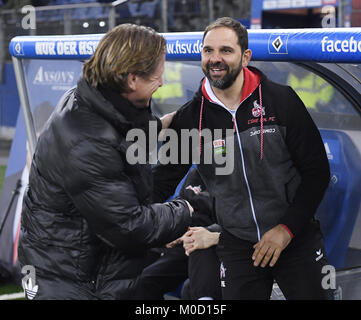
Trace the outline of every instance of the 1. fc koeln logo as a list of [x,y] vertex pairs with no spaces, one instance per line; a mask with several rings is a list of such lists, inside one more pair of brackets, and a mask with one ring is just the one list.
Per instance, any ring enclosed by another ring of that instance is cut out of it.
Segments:
[[[261,116],[261,108],[259,104],[258,105],[257,101],[255,101],[253,102],[254,108],[252,110],[252,115],[257,118]],[[264,117],[265,115],[265,107],[262,107],[262,113]]]

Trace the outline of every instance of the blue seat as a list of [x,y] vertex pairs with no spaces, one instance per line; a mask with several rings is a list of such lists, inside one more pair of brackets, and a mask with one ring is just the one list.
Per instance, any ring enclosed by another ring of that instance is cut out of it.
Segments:
[[48,21],[63,21],[64,19],[65,10],[55,10],[51,11],[51,16],[48,17]]
[[108,16],[108,12],[106,9],[105,11],[103,7],[91,7],[87,13],[87,18],[99,19],[106,18]]
[[152,0],[154,1],[149,1],[143,2],[140,9],[141,13],[141,15],[146,16],[150,18],[153,18],[154,16],[156,7],[159,1],[160,0]]
[[56,0],[56,4],[59,5],[69,4],[70,3],[69,0]]
[[320,220],[321,227],[324,234],[326,251],[329,262],[336,268],[344,268],[346,255],[357,217],[359,213],[361,200],[361,157],[358,150],[349,136],[345,132],[333,130],[320,130],[325,146],[329,160],[331,175],[331,181],[323,199],[315,216]]
[[128,2],[128,8],[131,16],[134,17],[142,17],[146,16],[150,18],[154,17],[156,7],[158,4],[159,0],[155,0],[151,1],[147,1],[139,2],[131,3],[133,2]]
[[125,3],[122,4],[116,7],[116,10],[115,8],[117,15],[118,13],[119,18],[129,18],[131,15],[127,4]]
[[75,8],[71,10],[71,15],[72,19],[84,20],[85,19],[88,17],[88,12],[89,8],[85,7],[86,8]]
[[39,22],[47,22],[49,21],[52,14],[52,12],[50,11],[38,11],[36,14],[36,21]]

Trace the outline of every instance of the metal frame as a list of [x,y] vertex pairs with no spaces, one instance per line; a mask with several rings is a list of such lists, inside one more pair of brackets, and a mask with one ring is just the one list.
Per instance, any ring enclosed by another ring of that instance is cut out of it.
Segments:
[[37,141],[34,124],[31,110],[30,105],[28,93],[22,61],[18,58],[12,57],[13,64],[15,73],[21,107],[23,112],[28,141],[29,146],[29,150],[32,156],[34,154],[35,148]]

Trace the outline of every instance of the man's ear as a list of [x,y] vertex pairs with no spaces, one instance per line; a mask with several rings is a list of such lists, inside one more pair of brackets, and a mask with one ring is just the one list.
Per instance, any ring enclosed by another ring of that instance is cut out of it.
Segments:
[[129,73],[127,79],[127,83],[128,87],[131,91],[135,91],[137,87],[138,80],[138,76],[132,73]]
[[245,50],[243,54],[242,65],[243,68],[248,66],[249,63],[251,59],[252,55],[252,51],[250,49],[246,49],[248,50]]

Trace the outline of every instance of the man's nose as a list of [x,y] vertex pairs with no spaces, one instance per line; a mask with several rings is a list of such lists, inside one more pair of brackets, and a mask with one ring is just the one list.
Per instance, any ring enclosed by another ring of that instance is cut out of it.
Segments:
[[210,57],[210,62],[214,63],[221,62],[222,60],[222,58],[220,54],[216,52],[214,52]]

